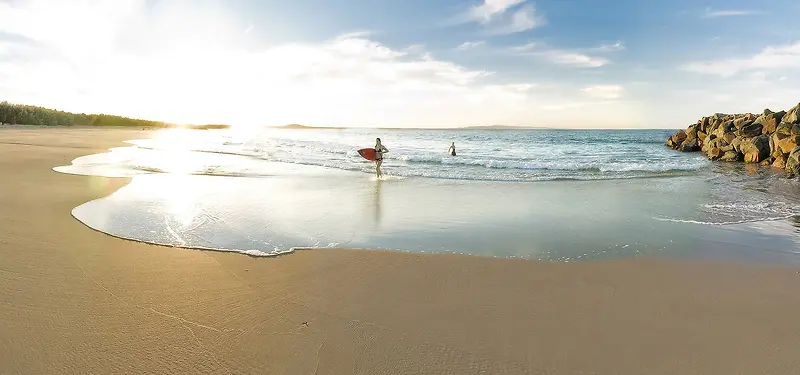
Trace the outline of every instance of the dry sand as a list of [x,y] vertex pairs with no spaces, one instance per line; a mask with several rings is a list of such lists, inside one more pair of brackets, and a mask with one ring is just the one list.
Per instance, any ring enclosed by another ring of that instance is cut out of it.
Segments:
[[255,259],[240,255],[162,247],[121,240],[90,230],[69,215],[71,208],[118,189],[126,180],[66,175],[50,170],[79,156],[121,145],[120,141],[144,136],[146,132],[127,130],[8,128],[0,128],[0,322],[0,374],[526,374],[791,374],[800,372],[800,273],[795,269],[726,263],[650,260],[627,260],[563,264],[457,256],[345,250],[304,251],[274,259]]

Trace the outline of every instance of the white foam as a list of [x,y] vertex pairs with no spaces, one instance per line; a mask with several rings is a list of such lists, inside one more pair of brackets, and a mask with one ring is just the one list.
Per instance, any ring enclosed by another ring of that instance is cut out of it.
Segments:
[[733,225],[740,224],[760,222],[776,221],[789,219],[797,215],[791,214],[789,215],[748,219],[732,221],[717,221],[719,222],[688,219],[683,219],[660,217],[651,217],[655,220],[673,222],[680,223],[704,225],[717,226]]

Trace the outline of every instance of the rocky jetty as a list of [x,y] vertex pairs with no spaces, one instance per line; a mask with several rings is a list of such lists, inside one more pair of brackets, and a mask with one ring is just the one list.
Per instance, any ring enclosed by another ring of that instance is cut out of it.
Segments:
[[747,163],[757,163],[786,171],[787,175],[794,176],[800,174],[800,116],[800,103],[787,111],[772,112],[768,108],[760,115],[750,113],[740,114],[716,114],[702,118],[684,130],[680,130],[669,138],[666,143],[671,148],[685,152],[703,152],[710,160],[732,161],[743,161]]

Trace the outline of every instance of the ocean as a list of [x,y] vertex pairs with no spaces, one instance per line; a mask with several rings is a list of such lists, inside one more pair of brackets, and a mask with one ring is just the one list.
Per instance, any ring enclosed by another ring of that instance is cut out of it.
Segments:
[[[170,129],[159,131],[151,139],[134,139],[105,153],[80,157],[67,166],[53,168],[60,172],[96,176],[98,185],[107,177],[132,177],[131,183],[109,196],[74,208],[73,215],[88,226],[118,237],[159,244],[244,253],[251,256],[273,256],[303,249],[339,247],[460,254],[560,261],[576,261],[638,256],[747,259],[784,262],[800,261],[796,215],[800,212],[800,183],[762,166],[710,162],[700,153],[677,153],[663,144],[672,130],[422,130],[249,128],[217,130]],[[356,149],[373,146],[377,136],[388,149],[382,168],[384,179],[375,178],[374,164],[358,156]],[[451,142],[455,142],[457,157],[446,154]]]

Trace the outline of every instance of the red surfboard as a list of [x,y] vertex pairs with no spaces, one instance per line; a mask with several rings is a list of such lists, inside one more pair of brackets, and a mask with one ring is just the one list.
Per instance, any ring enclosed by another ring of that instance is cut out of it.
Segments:
[[375,160],[376,156],[376,152],[374,148],[364,148],[357,151],[359,155],[368,160],[373,161]]

